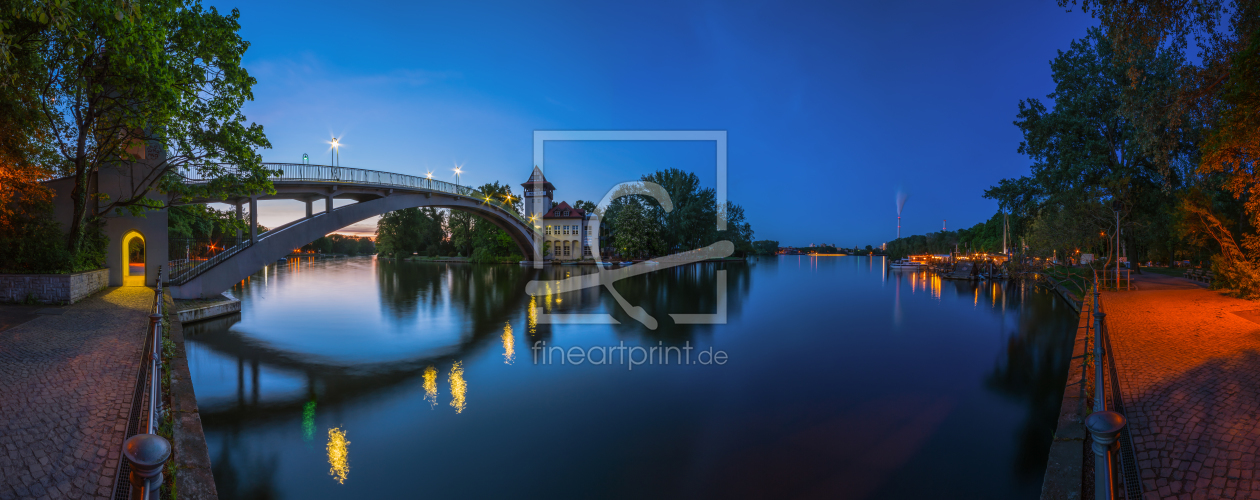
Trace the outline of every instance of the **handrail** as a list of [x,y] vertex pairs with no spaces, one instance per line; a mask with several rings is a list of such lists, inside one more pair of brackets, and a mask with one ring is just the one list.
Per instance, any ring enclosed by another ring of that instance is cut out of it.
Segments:
[[[162,320],[158,318],[153,321],[152,330],[153,348],[150,354],[152,374],[152,381],[150,391],[150,404],[148,430],[150,434],[156,433],[156,410],[159,406],[160,392],[161,349],[162,339]],[[154,310],[153,314],[158,317],[163,316],[163,296],[161,276],[161,267],[159,264],[158,268]]]
[[[470,187],[424,177],[356,168],[321,165],[282,163],[263,163],[263,165],[280,171],[279,175],[269,176],[271,182],[305,182],[362,184],[394,187],[438,192],[482,200],[483,204],[495,206],[534,232],[541,234],[541,230],[532,224],[508,205],[494,199]],[[200,184],[210,182],[206,179],[194,179],[185,177],[185,184]]]
[[193,265],[187,267],[183,267],[176,272],[171,272],[170,282],[174,285],[181,285],[185,283],[208,269],[247,248],[253,244],[253,239],[246,238],[237,244],[224,250],[205,260]]
[[[161,391],[161,374],[162,322],[164,299],[162,288],[162,267],[158,265],[156,289],[151,326],[151,339],[153,346],[150,356],[150,379],[149,408],[147,428],[146,434],[157,434],[157,413],[160,407]],[[141,499],[146,500],[150,497],[152,490],[150,486],[152,478],[145,478]]]

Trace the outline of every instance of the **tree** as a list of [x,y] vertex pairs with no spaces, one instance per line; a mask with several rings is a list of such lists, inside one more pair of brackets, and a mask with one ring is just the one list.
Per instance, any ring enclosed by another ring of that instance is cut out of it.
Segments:
[[1010,214],[1011,242],[1028,235],[1033,226],[1041,231],[1035,239],[1042,253],[1076,248],[1090,239],[1082,236],[1103,233],[1114,235],[1115,223],[1111,207],[1119,202],[1127,247],[1136,255],[1138,248],[1156,248],[1173,237],[1171,206],[1189,171],[1188,163],[1167,163],[1167,158],[1187,158],[1193,155],[1195,130],[1168,127],[1147,138],[1173,148],[1161,156],[1153,157],[1146,148],[1138,147],[1140,133],[1133,119],[1124,113],[1125,94],[1137,92],[1156,100],[1175,80],[1181,57],[1171,51],[1142,53],[1141,65],[1147,76],[1134,88],[1111,39],[1099,28],[1091,28],[1084,39],[1074,41],[1068,51],[1061,53],[1050,63],[1056,90],[1048,96],[1053,102],[1053,109],[1036,99],[1020,101],[1016,124],[1025,135],[1018,151],[1032,158],[1031,176],[1004,180],[984,193],[986,197],[998,200],[1000,209]]
[[769,240],[760,240],[753,243],[754,252],[759,255],[773,255],[777,253],[779,245],[779,241]]
[[[716,194],[712,188],[701,188],[697,175],[672,168],[644,176],[642,180],[658,184],[668,193],[673,206],[673,210],[663,214],[663,227],[660,235],[663,241],[663,251],[670,252],[700,248],[716,241],[716,222],[717,210],[715,204]],[[661,205],[653,199],[643,198],[648,206],[659,210]]]
[[614,223],[617,229],[614,239],[614,244],[623,256],[640,257],[649,256],[660,252],[662,237],[660,230],[662,226],[660,221],[651,216],[652,212],[645,202],[637,195],[617,199],[621,202]]
[[749,223],[745,221],[744,210],[739,204],[728,201],[724,214],[726,218],[727,230],[716,232],[716,239],[731,241],[736,252],[745,254],[753,251],[753,243],[754,233]]
[[[249,44],[239,37],[238,10],[223,16],[213,7],[205,11],[197,0],[173,0],[122,3],[102,0],[54,2],[7,2],[0,19],[0,67],[12,94],[33,95],[38,118],[26,132],[29,137],[46,137],[54,152],[58,172],[73,178],[73,216],[66,245],[71,254],[79,254],[90,235],[84,229],[96,216],[125,210],[137,215],[160,204],[147,196],[154,188],[179,196],[225,197],[229,195],[273,191],[267,178],[274,173],[264,168],[255,149],[269,147],[261,126],[245,123],[240,111],[255,81],[239,64]],[[90,179],[104,167],[147,157],[150,148],[159,152],[153,171],[115,199],[107,199]],[[209,181],[196,187],[184,184],[180,176],[194,176]]]
[[378,222],[375,245],[380,254],[392,257],[404,257],[418,254],[437,255],[445,238],[445,225],[446,219],[444,213],[430,207],[410,208],[391,212],[383,216]]
[[474,221],[477,217],[470,213],[459,210],[451,209],[447,220],[447,232],[450,236],[450,240],[456,252],[460,255],[465,256],[469,256],[473,250],[473,233]]
[[168,234],[173,238],[207,239],[212,238],[218,238],[231,233],[238,228],[243,229],[248,226],[241,226],[242,222],[235,219],[234,215],[228,211],[220,211],[203,204],[190,204],[171,207],[168,211]]

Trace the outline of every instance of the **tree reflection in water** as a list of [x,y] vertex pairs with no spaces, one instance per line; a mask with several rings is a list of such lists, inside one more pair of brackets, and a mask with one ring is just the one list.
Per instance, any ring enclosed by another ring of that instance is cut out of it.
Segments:
[[[554,465],[557,480],[596,488],[629,484],[627,477],[655,477],[652,491],[668,496],[691,492],[787,491],[806,471],[824,477],[870,456],[862,443],[907,437],[898,429],[918,432],[893,461],[871,463],[883,468],[862,478],[873,497],[923,498],[908,478],[921,478],[942,496],[956,496],[977,481],[935,472],[952,466],[989,472],[1012,469],[989,482],[1002,483],[988,498],[1026,498],[1042,474],[1070,354],[1075,316],[1042,291],[1009,283],[998,287],[886,271],[870,259],[769,258],[747,263],[704,263],[657,271],[617,282],[614,287],[631,305],[640,306],[660,322],[656,331],[629,317],[603,287],[529,297],[525,284],[597,272],[588,266],[529,267],[359,260],[281,269],[298,275],[257,279],[238,292],[247,299],[245,328],[237,316],[187,326],[191,360],[206,366],[196,385],[212,454],[215,476],[222,498],[406,496],[420,479],[434,496],[541,496],[547,485],[529,482],[536,472],[502,467],[505,460],[538,459]],[[732,351],[732,362],[720,368],[668,367],[629,371],[613,367],[534,365],[529,347],[539,340],[552,345],[716,345]],[[328,480],[333,448],[320,449],[320,433],[332,429],[355,429],[356,477],[398,477],[399,481]],[[717,270],[726,271],[727,325],[676,324],[669,314],[711,314],[717,311]],[[346,360],[303,352],[307,340],[352,348],[371,343],[381,356]],[[543,314],[610,313],[620,324],[576,326],[540,323]],[[974,415],[993,411],[1008,419],[995,439],[973,433]],[[377,330],[322,326],[344,314],[380,315]],[[288,328],[274,319],[318,317],[311,327],[268,337],[262,326]],[[422,477],[412,477],[416,454],[441,448],[451,460],[427,464]],[[307,309],[285,311],[261,299],[282,294],[301,297]],[[469,460],[504,473],[498,482],[476,481]],[[1000,448],[990,457],[954,445],[979,440]],[[323,276],[303,289],[266,288]],[[879,435],[871,425],[906,421]],[[627,450],[605,452],[604,438]],[[621,496],[643,496],[648,491],[630,488]],[[666,450],[649,442],[667,436]],[[258,320],[267,307],[272,323]],[[437,343],[408,343],[434,337]]]

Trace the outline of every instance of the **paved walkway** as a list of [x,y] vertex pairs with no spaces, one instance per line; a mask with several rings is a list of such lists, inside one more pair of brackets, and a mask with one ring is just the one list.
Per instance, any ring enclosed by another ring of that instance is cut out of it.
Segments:
[[154,293],[149,287],[113,288],[66,308],[62,314],[44,315],[0,332],[0,500],[20,498],[110,498],[143,347],[144,334]]
[[1104,292],[1103,300],[1137,456],[1147,499],[1260,498],[1260,475],[1257,471],[1257,448],[1260,444],[1260,324],[1244,318],[1248,311],[1260,310],[1260,302],[1233,299],[1187,279],[1145,274],[1136,292]]

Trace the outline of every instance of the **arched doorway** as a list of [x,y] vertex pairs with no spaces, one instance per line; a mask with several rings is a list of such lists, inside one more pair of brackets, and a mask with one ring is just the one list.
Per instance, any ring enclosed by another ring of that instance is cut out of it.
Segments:
[[144,237],[140,233],[133,231],[124,235],[122,243],[122,256],[123,286],[145,286],[145,279],[147,255]]

